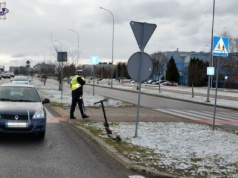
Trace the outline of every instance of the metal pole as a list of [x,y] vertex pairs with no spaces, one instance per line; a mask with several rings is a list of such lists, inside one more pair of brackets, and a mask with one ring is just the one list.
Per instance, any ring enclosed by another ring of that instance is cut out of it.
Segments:
[[[139,65],[139,82],[138,80],[139,84],[139,88],[138,99],[137,109],[136,124],[135,134],[134,138],[138,137],[137,136],[138,128],[139,116],[140,106],[141,90],[141,75],[142,65],[142,61],[144,57],[144,48],[140,51],[142,51],[142,53]],[[143,25],[143,44],[144,46],[145,32],[144,34],[145,30],[145,25]]]
[[215,128],[215,119],[216,109],[217,97],[218,83],[218,73],[219,67],[220,55],[217,61],[216,74],[216,86],[215,97],[214,106],[213,121],[213,131]]
[[142,52],[142,56],[140,60],[140,64],[139,67],[140,65],[139,69],[140,69],[139,79],[138,83],[139,81],[139,86],[138,101],[137,108],[136,123],[135,134],[134,138],[138,137],[137,136],[138,128],[139,117],[140,105],[140,100],[141,96],[140,98],[141,94],[141,80],[140,82],[141,78],[141,69],[142,67],[141,66],[144,54],[144,49]]
[[111,11],[109,11],[109,10],[102,7],[99,8],[109,12],[111,14],[113,22],[112,37],[112,62],[111,77],[111,89],[113,86],[113,58],[114,44],[114,17]]
[[62,61],[61,72],[61,99],[63,99],[63,63]]
[[[213,11],[212,26],[211,41],[210,57],[210,61],[209,66],[212,66],[213,68],[213,57],[212,53],[213,43],[213,38],[214,24],[215,7],[215,0],[213,0]],[[207,94],[207,98],[206,102],[210,102],[209,98],[210,92],[210,82],[212,82],[212,76],[208,76],[208,83]]]
[[94,90],[95,84],[94,85],[95,74],[95,65],[93,65],[93,97],[94,95],[94,91],[95,89]]
[[76,69],[78,65],[79,55],[79,35],[77,31],[70,29],[69,30],[76,33],[78,37],[78,51],[77,58]]

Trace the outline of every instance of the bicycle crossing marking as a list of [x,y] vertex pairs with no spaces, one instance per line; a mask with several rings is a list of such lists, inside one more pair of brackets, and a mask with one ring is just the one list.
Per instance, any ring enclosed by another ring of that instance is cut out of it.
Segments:
[[[208,111],[204,111],[200,112],[192,110],[184,110],[184,111],[173,109],[154,109],[157,111],[165,113],[172,115],[177,116],[188,119],[198,122],[202,123],[211,124],[213,123],[213,113]],[[217,125],[233,125],[238,126],[238,122],[237,117],[235,114],[232,114],[219,112],[215,114],[216,124]]]

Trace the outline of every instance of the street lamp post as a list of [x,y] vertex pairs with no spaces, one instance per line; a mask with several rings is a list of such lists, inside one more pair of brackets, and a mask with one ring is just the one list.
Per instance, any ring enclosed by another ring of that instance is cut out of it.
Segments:
[[78,51],[77,58],[76,69],[78,65],[79,55],[79,35],[77,31],[70,29],[69,30],[76,33],[78,37]]
[[[213,40],[213,36],[214,22],[215,7],[215,0],[213,0],[213,11],[212,26],[211,41],[210,56],[210,61],[209,66],[212,66],[213,68],[213,58],[212,54]],[[210,79],[212,83],[212,76],[209,76],[208,79],[208,85],[207,94],[207,98],[206,102],[210,102],[209,98],[210,92]]]
[[102,7],[99,8],[103,10],[104,10],[110,13],[112,17],[113,23],[112,39],[112,62],[111,77],[111,89],[113,86],[113,57],[114,43],[114,17],[111,11],[109,11],[109,10]]

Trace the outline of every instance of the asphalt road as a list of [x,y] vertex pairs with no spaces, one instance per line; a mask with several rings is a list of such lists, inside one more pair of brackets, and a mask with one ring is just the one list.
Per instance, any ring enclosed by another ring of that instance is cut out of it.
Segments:
[[94,177],[101,178],[109,177],[116,178],[127,178],[135,173],[129,171],[106,154],[87,138],[86,138],[66,122],[62,122],[60,123],[47,123],[47,131],[45,140],[41,141],[37,140],[34,136],[24,135],[17,136],[13,135],[1,136],[0,143],[1,144],[0,151],[0,167],[1,165],[0,173],[1,177],[9,178],[12,177],[30,178],[34,177],[43,178],[51,177],[64,178],[96,178]]
[[[140,102],[140,106],[146,107],[152,109],[163,109],[170,108],[184,110],[212,111],[214,107],[212,106],[204,105],[196,103],[190,103],[190,102],[173,99],[150,95],[141,94]],[[135,104],[139,103],[138,102],[138,92],[134,92],[119,90],[115,89],[113,90],[112,91],[110,87],[108,88],[95,86],[94,89],[95,94],[96,94],[109,97],[128,102]],[[84,87],[84,91],[91,92],[92,92],[93,88],[93,86],[89,85],[85,85]],[[221,109],[223,108],[218,108]]]
[[[79,132],[79,130],[66,121],[57,120],[60,116],[46,105],[48,115],[47,118],[55,118],[55,121],[47,121],[47,125],[46,136],[44,140],[39,140],[33,135],[0,135],[0,177],[9,178],[15,177],[26,178],[30,178],[34,177],[41,178],[105,178],[128,178],[140,174],[128,170],[102,150],[96,144]],[[10,81],[9,79],[0,80],[0,83],[6,83]],[[147,178],[149,176],[143,176]]]
[[[140,106],[155,110],[180,117],[193,120],[202,123],[213,124],[213,120],[215,117],[215,124],[226,128],[230,128],[238,130],[238,121],[237,114],[238,116],[238,111],[233,109],[218,107],[218,105],[214,111],[214,106],[210,105],[202,104],[179,100],[168,98],[152,95],[144,94],[140,94]],[[125,91],[116,89],[112,89],[109,87],[102,87],[94,86],[94,93],[98,95],[106,96],[110,98],[113,98],[127,102],[133,103],[134,104],[138,104],[138,91],[134,92],[130,91]],[[84,91],[91,92],[93,91],[93,85],[84,85]]]

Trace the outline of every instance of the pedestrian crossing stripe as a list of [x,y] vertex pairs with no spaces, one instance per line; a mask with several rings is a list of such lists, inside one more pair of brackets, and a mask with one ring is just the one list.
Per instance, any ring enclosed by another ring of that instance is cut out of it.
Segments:
[[[213,124],[213,113],[211,112],[205,111],[201,112],[203,113],[191,110],[187,110],[183,111],[175,109],[154,109],[157,111],[165,113],[179,117],[185,118],[196,122],[204,123],[209,124]],[[237,114],[231,115],[233,114],[226,113],[224,113],[218,112],[215,117],[216,119],[215,124],[218,125],[229,125],[238,126],[238,123]]]
[[229,42],[229,38],[225,37],[223,37],[215,36],[213,42],[213,56],[228,56]]

